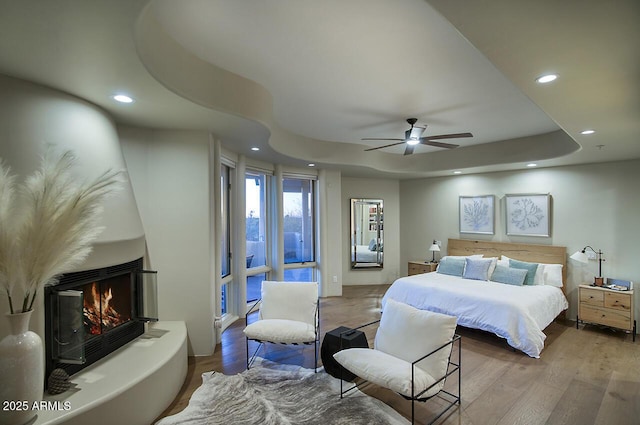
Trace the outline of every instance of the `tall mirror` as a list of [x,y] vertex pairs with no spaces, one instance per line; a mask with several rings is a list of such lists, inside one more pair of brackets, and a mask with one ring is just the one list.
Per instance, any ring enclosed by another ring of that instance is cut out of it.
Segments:
[[373,199],[351,198],[351,216],[350,261],[352,269],[383,268],[383,252],[384,248],[383,227],[383,203],[382,199]]

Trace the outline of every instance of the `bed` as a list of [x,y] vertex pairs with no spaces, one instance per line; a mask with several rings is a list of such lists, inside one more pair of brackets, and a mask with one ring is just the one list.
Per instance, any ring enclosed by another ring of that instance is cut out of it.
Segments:
[[[437,272],[402,277],[395,281],[385,294],[382,301],[383,308],[387,299],[392,299],[403,302],[418,308],[457,316],[459,325],[491,332],[503,338],[513,347],[534,358],[539,358],[546,338],[543,330],[569,306],[564,292],[564,287],[552,286],[539,281],[534,284],[520,286],[490,281],[474,280]],[[448,239],[448,255],[462,257],[474,255],[486,258],[500,258],[504,256],[514,260],[530,263],[562,265],[552,267],[561,275],[557,277],[559,285],[566,281],[566,248],[557,246]]]
[[382,261],[383,252],[380,253],[380,258],[378,258],[378,251],[374,250],[370,250],[369,245],[356,245],[351,247],[351,260],[353,264],[354,262],[361,263],[378,263]]

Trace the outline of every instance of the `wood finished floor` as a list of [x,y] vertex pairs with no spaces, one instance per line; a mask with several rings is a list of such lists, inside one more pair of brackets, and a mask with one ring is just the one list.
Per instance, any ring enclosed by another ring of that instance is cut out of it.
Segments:
[[[491,334],[471,329],[457,328],[462,338],[462,404],[438,423],[465,425],[513,424],[623,425],[640,424],[640,350],[629,334],[589,325],[576,329],[575,322],[558,320],[544,330],[547,337],[541,359],[533,359],[520,352],[515,352],[501,339]],[[201,373],[213,370],[227,374],[239,373],[245,369],[245,342],[242,332],[245,320],[239,320],[226,330],[214,354],[206,357],[190,357],[187,378],[178,396],[160,417],[175,414],[185,408],[192,393],[201,383]],[[341,325],[357,326],[379,318],[380,300],[388,286],[344,286],[342,296],[321,299],[321,335]],[[313,348],[299,349],[269,345],[260,355],[274,361],[313,367]],[[367,392],[389,404],[406,417],[410,417],[410,403],[399,396],[386,390],[372,387]],[[437,401],[416,404],[416,423],[421,424],[431,413]],[[371,329],[367,336],[369,341],[373,340],[375,329]]]

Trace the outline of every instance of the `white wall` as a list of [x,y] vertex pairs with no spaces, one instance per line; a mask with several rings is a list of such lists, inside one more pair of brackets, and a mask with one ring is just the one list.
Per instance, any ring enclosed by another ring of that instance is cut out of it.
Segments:
[[321,231],[319,237],[319,269],[322,296],[342,296],[343,275],[342,266],[343,253],[341,248],[344,231],[349,232],[348,228],[343,228],[342,217],[341,172],[332,170],[320,170],[318,182],[319,198],[319,217]]
[[209,182],[209,136],[206,132],[186,131],[164,131],[125,127],[119,127],[122,147],[141,215],[146,235],[149,267],[158,271],[158,289],[159,315],[161,320],[185,320],[188,330],[190,355],[208,355],[214,352],[215,336],[213,327],[214,313],[212,306],[214,282],[212,278],[212,254],[210,245],[213,229],[210,217],[211,193]]
[[[631,280],[640,284],[640,270],[637,266],[640,235],[638,216],[640,209],[640,160],[473,175],[401,181],[400,185],[401,259],[401,274],[407,274],[407,261],[424,259],[433,239],[443,240],[443,256],[446,252],[447,238],[457,238],[558,245],[567,247],[568,256],[587,245],[604,251],[603,276]],[[552,197],[552,219],[551,238],[506,236],[504,216],[504,195],[511,193],[550,193]],[[479,195],[494,194],[497,201],[495,235],[460,235],[458,221],[458,196],[463,195]],[[578,301],[577,284],[591,282],[597,271],[597,261],[584,265],[568,259],[568,279],[566,291],[570,306],[568,317],[575,319]],[[637,318],[640,310],[636,300],[635,313]]]
[[[342,237],[341,241],[343,285],[390,284],[400,276],[400,212],[399,181],[388,179],[369,179],[342,177]],[[384,212],[384,263],[382,269],[370,269],[350,270],[350,198],[361,198],[382,199]]]
[[[28,82],[0,75],[0,156],[21,182],[37,168],[48,144],[52,144],[60,152],[71,149],[77,157],[77,166],[73,171],[81,181],[93,179],[109,168],[125,170],[125,166],[115,126],[109,116],[96,106],[73,96]],[[106,200],[99,224],[105,228],[93,245],[93,251],[84,263],[67,272],[105,267],[132,261],[144,255],[144,231],[130,185],[126,182],[118,192],[112,195]],[[31,322],[31,328],[44,338],[44,309],[42,293],[40,292]],[[8,299],[4,293],[0,296],[0,314],[9,311]],[[0,339],[9,332],[5,321],[0,319]],[[22,300],[14,300],[14,305],[21,305]]]

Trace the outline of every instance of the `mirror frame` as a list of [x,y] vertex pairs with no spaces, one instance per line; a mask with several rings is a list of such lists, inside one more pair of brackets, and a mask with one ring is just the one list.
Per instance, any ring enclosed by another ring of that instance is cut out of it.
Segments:
[[[383,199],[361,198],[350,198],[350,227],[349,260],[352,270],[375,269],[379,269],[383,268],[383,252],[384,244],[383,229],[384,225],[383,214]],[[375,241],[375,250],[369,250],[370,242],[365,245],[365,241]],[[358,253],[367,254],[364,257],[366,261],[358,261]],[[366,251],[363,251],[366,246]]]

